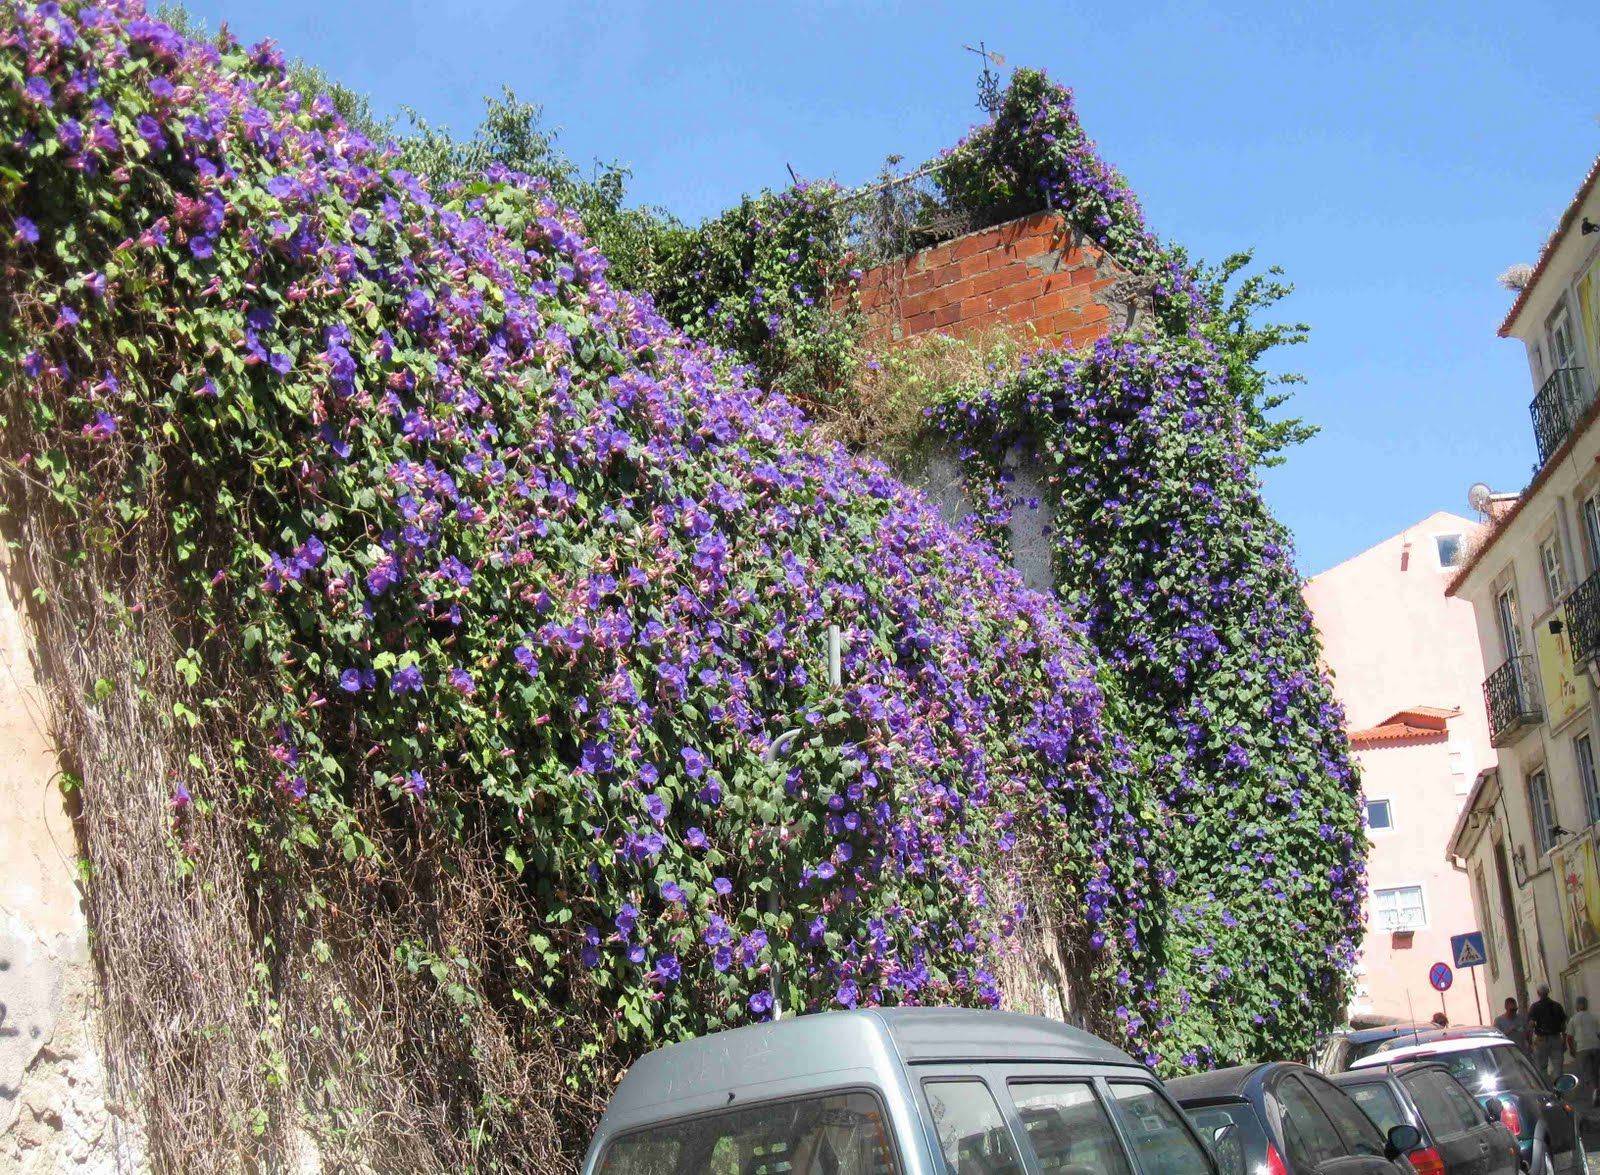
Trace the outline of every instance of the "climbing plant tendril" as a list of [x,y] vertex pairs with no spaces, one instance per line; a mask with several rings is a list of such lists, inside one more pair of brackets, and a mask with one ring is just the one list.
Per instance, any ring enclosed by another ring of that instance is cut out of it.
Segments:
[[[796,1010],[900,1002],[996,1005],[1024,922],[1044,911],[1080,973],[1079,1009],[1104,1031],[1142,1049],[1159,1042],[1155,1023],[1115,1009],[1144,979],[1144,939],[1161,920],[1140,748],[1107,732],[1116,708],[1065,614],[876,465],[817,439],[799,412],[606,280],[606,262],[538,183],[502,170],[436,191],[287,80],[275,49],[189,41],[127,1],[98,6],[8,5],[0,36],[0,167],[6,501],[37,575],[44,627],[75,643],[60,672],[104,663],[104,676],[57,692],[66,752],[81,770],[90,891],[129,893],[129,862],[95,854],[141,820],[164,849],[141,860],[163,902],[90,902],[117,1023],[119,1069],[164,1165],[229,1167],[309,1133],[324,1154],[396,1169],[569,1162],[618,1068],[661,1041]],[[822,637],[831,623],[843,632],[843,686],[826,684]],[[95,660],[97,650],[159,648],[173,656]],[[214,988],[238,981],[234,1014],[215,1014]],[[141,739],[121,746],[95,733],[118,721]],[[518,1056],[554,1058],[548,1073],[530,1072]]]

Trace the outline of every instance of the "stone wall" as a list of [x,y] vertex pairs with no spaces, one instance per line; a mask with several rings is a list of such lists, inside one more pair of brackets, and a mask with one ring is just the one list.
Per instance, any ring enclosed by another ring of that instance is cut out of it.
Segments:
[[0,1172],[109,1172],[141,1169],[139,1141],[109,1104],[95,1017],[96,986],[77,886],[77,846],[60,779],[14,571],[0,546]]

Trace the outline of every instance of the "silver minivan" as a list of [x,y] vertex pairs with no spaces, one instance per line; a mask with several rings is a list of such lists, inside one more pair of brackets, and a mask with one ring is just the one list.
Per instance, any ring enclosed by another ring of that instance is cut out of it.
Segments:
[[901,1008],[826,1013],[739,1028],[663,1048],[640,1059],[621,1082],[600,1123],[582,1169],[588,1175],[778,1175],[935,1175],[1031,1175],[1042,1172],[1121,1175],[1216,1175],[1210,1151],[1149,1069],[1099,1038],[1056,1021],[1007,1013],[935,1008]]

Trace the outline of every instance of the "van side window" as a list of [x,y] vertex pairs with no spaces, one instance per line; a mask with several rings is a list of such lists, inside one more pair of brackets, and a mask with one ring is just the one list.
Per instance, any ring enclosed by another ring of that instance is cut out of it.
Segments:
[[1130,1140],[1142,1170],[1148,1175],[1188,1175],[1193,1172],[1206,1172],[1212,1168],[1207,1155],[1170,1102],[1152,1086],[1141,1082],[1111,1081],[1110,1086],[1123,1131]]
[[923,1081],[923,1090],[929,1105],[948,1172],[952,1175],[1021,1175],[1022,1169],[1012,1137],[993,1096],[984,1082],[970,1079],[943,1080],[929,1079]]
[[887,1136],[884,1114],[877,1097],[867,1092],[851,1092],[757,1104],[733,1111],[708,1114],[651,1127],[619,1137],[608,1146],[599,1168],[601,1175],[749,1175],[897,1175],[899,1168]]
[[1089,1083],[1061,1081],[1036,1082],[1014,1081],[1008,1088],[1041,1169],[1048,1171],[1073,1169],[1099,1172],[1109,1175],[1131,1175],[1130,1168],[1109,1118]]

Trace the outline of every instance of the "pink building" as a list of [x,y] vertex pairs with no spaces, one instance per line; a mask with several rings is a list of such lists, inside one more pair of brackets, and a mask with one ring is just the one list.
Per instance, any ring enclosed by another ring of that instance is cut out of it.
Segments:
[[[1370,838],[1368,923],[1357,984],[1349,1008],[1350,1017],[1430,1018],[1442,1005],[1427,976],[1434,962],[1450,962],[1450,936],[1477,929],[1467,875],[1446,856],[1451,831],[1478,773],[1495,762],[1480,693],[1483,663],[1473,609],[1467,601],[1445,597],[1444,588],[1478,536],[1479,523],[1440,511],[1308,581],[1304,592],[1322,638],[1324,659],[1349,720],[1351,741],[1362,770]],[[1473,976],[1461,971],[1443,1003],[1453,1025],[1487,1023],[1489,1005],[1474,1006]]]

